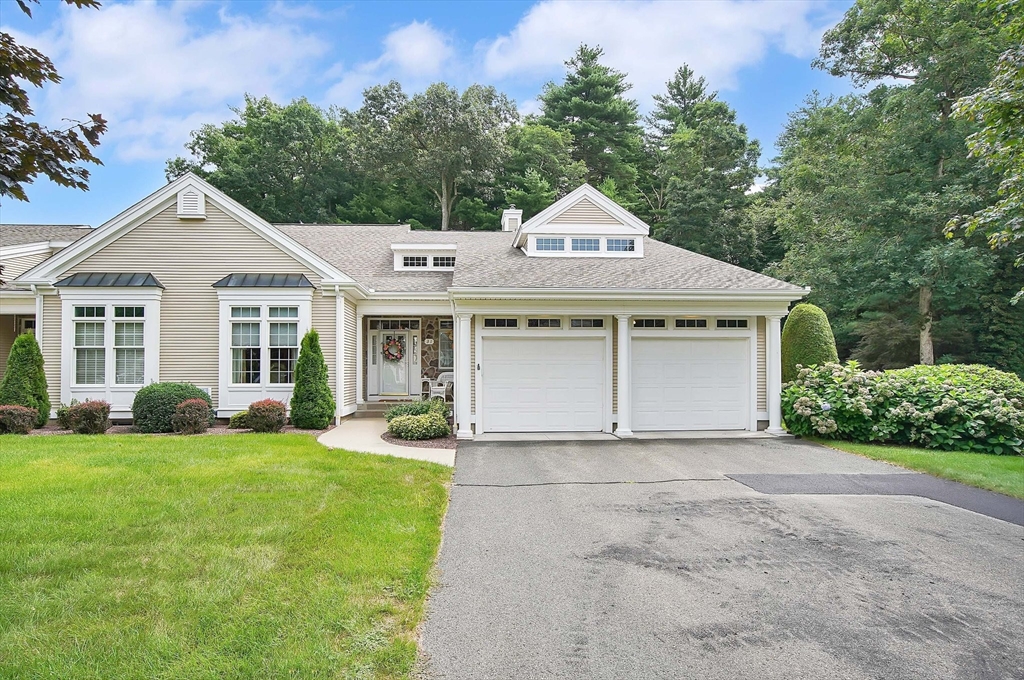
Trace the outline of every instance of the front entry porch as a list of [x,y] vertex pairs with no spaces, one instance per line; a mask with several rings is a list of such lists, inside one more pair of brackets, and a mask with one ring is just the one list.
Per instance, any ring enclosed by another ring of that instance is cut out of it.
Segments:
[[[383,410],[389,402],[413,401],[428,397],[439,376],[454,369],[454,336],[452,316],[386,317],[364,317],[362,331],[363,347],[361,354],[363,379],[358,400],[361,406],[357,411],[364,412]],[[372,408],[379,403],[385,407]],[[447,398],[452,399],[449,391]]]

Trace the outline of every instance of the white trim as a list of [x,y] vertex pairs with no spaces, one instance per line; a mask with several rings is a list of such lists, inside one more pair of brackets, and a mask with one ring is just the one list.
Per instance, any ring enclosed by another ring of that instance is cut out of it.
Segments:
[[335,400],[336,404],[335,423],[339,422],[344,406],[345,383],[346,379],[344,361],[346,344],[345,333],[345,296],[336,294],[335,361],[336,365],[335,384]]
[[766,331],[766,356],[767,360],[766,373],[766,380],[767,402],[769,418],[769,426],[766,431],[770,434],[780,435],[786,433],[782,427],[781,406],[781,315],[772,315],[767,317],[768,327]]
[[357,306],[356,320],[356,405],[365,403],[364,390],[364,335],[366,332],[366,325],[363,314],[359,311]]
[[[471,365],[472,357],[470,349],[471,337],[472,314],[460,313],[455,317],[457,337],[455,345],[456,355],[455,379],[456,383],[455,398],[455,411],[458,428],[456,434],[458,439],[471,439],[473,436],[470,412],[471,408],[470,398],[471,372],[475,367]],[[478,400],[476,413],[480,414],[480,404]],[[477,384],[481,382],[478,375]],[[478,345],[477,352],[481,351]]]
[[[595,228],[584,234],[567,232],[530,234],[522,250],[529,256],[534,257],[589,258],[642,258],[644,254],[644,242],[643,237],[632,234],[613,233],[605,235]],[[607,249],[607,242],[608,238],[617,239],[626,239],[634,241],[634,251],[611,251]],[[590,239],[599,241],[598,250],[572,250],[572,239]],[[537,239],[563,239],[563,250],[541,250],[537,248]]]
[[440,243],[436,244],[430,243],[414,243],[408,244],[399,243],[391,245],[391,249],[396,252],[401,251],[457,251],[457,243]]
[[43,241],[3,247],[0,247],[0,260],[38,254],[48,254],[53,248],[50,241]]
[[[719,303],[734,302],[749,306],[741,309],[730,310],[726,313],[746,315],[764,315],[768,309],[784,313],[790,303],[805,296],[810,289],[793,291],[766,289],[711,289],[665,290],[618,288],[597,289],[591,288],[562,288],[550,287],[538,288],[516,287],[451,287],[448,291],[453,300],[519,300],[542,301],[546,300],[569,301],[607,302],[615,300],[630,303],[647,301],[656,302],[687,302],[714,301]],[[681,312],[668,310],[665,314]],[[623,311],[620,304],[618,311]]]
[[[645,236],[649,234],[650,226],[590,185],[585,183],[530,219],[520,225],[514,234],[513,245],[520,248],[524,245],[523,236],[537,231],[564,212],[576,205],[580,200],[587,198],[597,206],[622,223],[622,227],[614,227],[617,233]],[[606,229],[601,228],[610,225],[593,225],[598,231],[594,233],[611,233]],[[564,229],[565,225],[559,224],[558,229]],[[588,224],[588,229],[593,228]]]
[[632,410],[631,348],[632,326],[631,315],[625,314],[615,315],[618,346],[617,366],[618,370],[617,381],[617,428],[615,434],[622,438],[634,436],[631,428]]

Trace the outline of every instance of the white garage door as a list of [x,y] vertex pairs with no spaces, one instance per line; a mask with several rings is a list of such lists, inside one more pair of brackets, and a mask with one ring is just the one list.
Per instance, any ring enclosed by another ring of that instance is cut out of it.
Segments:
[[604,338],[519,338],[484,338],[482,361],[482,400],[483,432],[497,432],[601,431],[604,425],[605,343]]
[[632,429],[636,431],[669,430],[704,430],[745,429],[750,423],[750,384],[749,339],[632,338]]

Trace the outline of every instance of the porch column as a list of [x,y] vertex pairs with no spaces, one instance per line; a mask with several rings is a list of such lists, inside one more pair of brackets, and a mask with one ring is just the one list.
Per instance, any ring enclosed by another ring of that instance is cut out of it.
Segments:
[[767,370],[767,395],[769,418],[769,426],[766,431],[771,434],[784,434],[786,430],[782,429],[781,403],[781,391],[782,387],[781,370],[781,315],[766,316],[768,323],[766,338]]
[[344,406],[345,384],[347,377],[345,373],[345,338],[344,297],[339,291],[335,290],[336,309],[335,350],[335,378],[334,393],[336,404],[335,423],[339,425]]
[[472,314],[458,314],[456,319],[457,329],[457,334],[455,346],[456,356],[455,368],[456,372],[455,403],[455,414],[458,428],[456,433],[457,439],[471,439],[473,435],[471,427],[471,401],[470,396],[472,371],[476,368],[471,364],[471,326]]
[[356,319],[356,374],[355,378],[356,390],[356,404],[364,404],[364,349],[364,315],[357,312]]
[[617,323],[617,409],[618,419],[615,434],[620,437],[632,437],[630,392],[631,382],[630,368],[631,364],[630,315],[616,315]]

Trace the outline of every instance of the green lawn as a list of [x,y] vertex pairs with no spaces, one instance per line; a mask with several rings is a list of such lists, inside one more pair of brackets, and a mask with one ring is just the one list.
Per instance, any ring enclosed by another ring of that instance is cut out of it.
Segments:
[[391,678],[408,676],[416,660],[416,629],[421,620],[447,502],[450,469],[427,463],[327,450],[308,435],[233,435],[153,438],[142,435],[0,437],[0,678]]
[[906,468],[1024,499],[1024,456],[1014,455],[997,455],[941,451],[918,448],[889,446],[815,439],[820,444],[877,460],[889,462]]

